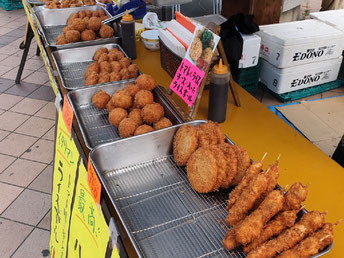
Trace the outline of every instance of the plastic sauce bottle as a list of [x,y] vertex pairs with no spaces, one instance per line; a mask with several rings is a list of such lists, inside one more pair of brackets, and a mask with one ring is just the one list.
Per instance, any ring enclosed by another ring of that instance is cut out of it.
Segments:
[[122,17],[121,24],[122,47],[128,56],[132,59],[136,59],[137,55],[136,48],[136,41],[135,26],[135,22],[132,15],[129,14],[127,10],[125,15]]
[[220,123],[224,122],[226,119],[227,104],[228,96],[228,92],[230,77],[230,73],[228,67],[222,63],[222,59],[221,58],[219,64],[214,66],[210,76],[210,89],[209,104],[208,119]]

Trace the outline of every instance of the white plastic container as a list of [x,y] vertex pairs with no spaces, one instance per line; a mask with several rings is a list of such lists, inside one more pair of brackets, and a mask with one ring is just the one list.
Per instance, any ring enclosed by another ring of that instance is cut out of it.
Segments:
[[268,61],[262,60],[260,75],[260,79],[262,83],[266,85],[268,88],[277,93],[280,94],[310,87],[329,82],[336,80],[338,76],[339,71],[343,57],[341,57],[320,62],[296,66],[288,68],[279,69],[272,65]]
[[344,9],[339,9],[341,10],[335,10],[319,12],[311,13],[310,16],[311,18],[316,19],[323,22],[327,23],[327,24],[336,28],[344,32]]
[[331,26],[317,20],[305,20],[294,22],[261,26],[260,31],[256,33],[261,37],[261,41],[260,56],[272,64],[279,68],[284,68],[291,67],[298,65],[322,61],[337,58],[342,54],[342,43],[344,40],[344,34],[339,30]]
[[239,61],[239,68],[246,68],[255,66],[258,64],[259,54],[261,39],[258,35],[253,34],[251,35],[247,35],[243,34],[242,36],[243,40],[243,45],[242,56],[240,60]]

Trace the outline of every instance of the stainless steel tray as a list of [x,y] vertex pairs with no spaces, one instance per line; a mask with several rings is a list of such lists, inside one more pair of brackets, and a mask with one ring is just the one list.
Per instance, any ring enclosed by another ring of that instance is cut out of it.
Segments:
[[32,5],[46,5],[44,4],[46,3],[39,0],[27,0],[28,3]]
[[[124,88],[129,82],[121,82],[123,83],[118,83],[93,87],[89,87],[69,92],[67,96],[70,102],[79,125],[84,140],[86,145],[90,150],[101,144],[119,140],[121,139],[117,130],[109,123],[107,110],[99,110],[92,105],[92,96],[100,89],[111,95],[118,90]],[[164,107],[165,115],[174,124],[179,124],[183,122],[182,118],[171,106],[169,99],[170,98],[165,89],[160,86],[158,86],[153,90],[154,100]]]
[[[84,74],[90,64],[94,62],[93,57],[96,51],[101,48],[105,47],[109,49],[117,48],[123,52],[126,57],[128,57],[122,48],[117,44],[112,43],[112,44],[99,45],[93,46],[88,46],[75,49],[68,49],[53,51],[52,54],[55,63],[57,67],[57,70],[62,82],[62,86],[68,90],[72,90],[81,88],[85,88],[84,83]],[[127,80],[121,80],[124,81],[133,81],[136,79],[129,79]],[[115,82],[110,82],[104,84],[105,85],[112,84]],[[98,85],[103,85],[103,84],[95,84]],[[138,74],[141,74],[140,70]]]
[[54,49],[62,49],[75,48],[83,46],[87,46],[104,44],[111,43],[117,43],[120,41],[120,37],[115,37],[111,38],[94,40],[88,41],[84,41],[72,43],[61,45],[56,45],[56,39],[58,35],[62,34],[62,29],[66,26],[69,16],[74,13],[78,12],[82,10],[89,10],[93,11],[102,9],[108,17],[111,17],[110,13],[106,9],[101,6],[94,5],[92,6],[86,6],[69,8],[53,9],[48,9],[43,6],[35,7],[33,9],[34,14],[39,22],[39,30],[41,31],[46,45],[51,47]]
[[[206,194],[199,194],[192,189],[186,175],[185,167],[180,167],[175,163],[172,153],[172,146],[173,138],[177,130],[182,125],[177,125],[172,127],[102,145],[97,147],[91,151],[90,158],[104,188],[136,252],[139,257],[246,257],[241,248],[230,251],[224,249],[222,241],[228,229],[225,220],[228,213],[226,208],[229,190],[222,190],[218,192]],[[186,124],[196,126],[206,121],[190,121]],[[313,257],[318,257],[326,253],[332,248],[332,243],[326,250]]]

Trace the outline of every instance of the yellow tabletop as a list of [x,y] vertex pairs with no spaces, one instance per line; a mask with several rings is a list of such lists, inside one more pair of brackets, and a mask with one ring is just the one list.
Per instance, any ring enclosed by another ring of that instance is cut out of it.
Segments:
[[[280,172],[279,184],[283,187],[287,185],[291,186],[294,182],[298,181],[304,184],[309,184],[309,194],[305,203],[306,209],[310,210],[329,211],[326,220],[333,223],[344,217],[344,169],[335,162],[305,138],[274,114],[266,107],[243,89],[240,87],[237,88],[241,103],[241,107],[235,107],[232,96],[229,97],[227,112],[227,120],[220,125],[229,138],[236,143],[247,149],[253,160],[260,160],[264,153],[268,153],[264,163],[265,168],[269,164],[274,162],[279,154],[281,154],[280,163]],[[141,43],[137,43],[138,58],[135,60],[142,72],[151,74],[158,84],[167,88],[173,79],[161,68],[160,59],[160,52],[155,52],[145,49]],[[344,221],[335,228],[335,237],[333,250],[326,257],[344,257]],[[204,91],[197,116],[198,119],[207,119],[208,101],[208,91]],[[180,97],[173,95],[176,101],[181,104]]]

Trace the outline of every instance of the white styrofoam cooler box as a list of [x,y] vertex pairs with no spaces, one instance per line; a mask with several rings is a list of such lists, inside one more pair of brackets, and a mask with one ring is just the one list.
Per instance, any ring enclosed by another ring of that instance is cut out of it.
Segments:
[[250,35],[242,34],[243,42],[242,58],[239,61],[239,68],[246,68],[255,66],[258,64],[259,54],[261,39],[258,35],[252,34]]
[[341,57],[320,62],[318,62],[281,69],[277,68],[266,61],[262,60],[261,68],[260,73],[260,78],[261,82],[267,86],[268,88],[277,93],[280,94],[310,87],[329,82],[336,80],[338,76],[339,71],[343,57]]
[[311,13],[310,16],[311,18],[316,19],[320,21],[324,22],[344,32],[344,9],[339,9],[341,10],[336,10],[326,11]]
[[260,26],[260,31],[256,33],[261,37],[261,41],[260,56],[272,64],[279,68],[285,68],[303,64],[316,62],[336,58],[342,55],[342,43],[344,40],[344,34],[339,30],[331,26],[317,20],[305,20],[303,21],[299,21],[279,24],[275,24]]

